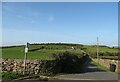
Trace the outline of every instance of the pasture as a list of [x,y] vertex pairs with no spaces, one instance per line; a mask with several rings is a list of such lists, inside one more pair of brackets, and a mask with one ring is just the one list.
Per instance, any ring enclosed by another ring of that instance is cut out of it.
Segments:
[[[118,53],[119,55],[118,51],[118,48],[113,48],[105,46],[99,46],[98,49],[99,58],[106,59],[118,59]],[[97,56],[96,57],[97,50],[97,46],[85,46],[83,47],[87,50],[85,51],[91,55],[91,56],[96,58]]]
[[[66,51],[76,53],[80,55],[82,54],[81,49],[84,49],[85,52],[90,53],[90,55],[92,55],[91,53],[94,53],[96,56],[96,46],[89,46],[77,44],[65,44],[57,43],[59,44],[52,43],[50,44],[31,44],[29,48],[29,51],[27,55],[27,59],[32,59],[47,60],[53,60],[53,58],[52,54],[55,53],[60,52],[64,52]],[[23,46],[16,46],[6,47],[2,47],[2,58],[13,58],[20,59],[24,59],[24,50],[25,46],[21,45]],[[104,46],[99,46],[99,53],[111,53],[114,55],[109,56],[110,55],[104,55],[100,57],[103,58],[101,57],[105,58],[114,58],[118,57],[116,56],[112,53],[118,53],[118,49],[111,48]],[[74,49],[71,48],[74,47]]]
[[[98,47],[99,51],[99,52],[106,53],[106,52],[113,53],[118,53],[118,49],[116,48],[112,48],[105,46],[100,46]],[[96,50],[97,46],[84,46],[84,48],[86,48],[88,52],[96,52]]]
[[[27,55],[27,59],[36,59],[45,60],[49,60],[53,59],[52,55],[53,53],[62,52],[68,51],[69,52],[78,53],[79,54],[80,53],[81,55],[81,51],[79,50],[73,50],[69,49],[73,46],[59,45],[46,45],[48,44],[43,45],[41,44],[37,45],[31,44],[33,45],[30,45],[28,54]],[[13,47],[3,47],[2,50],[2,58],[10,58],[23,59],[24,57],[24,50],[25,46],[15,46]]]

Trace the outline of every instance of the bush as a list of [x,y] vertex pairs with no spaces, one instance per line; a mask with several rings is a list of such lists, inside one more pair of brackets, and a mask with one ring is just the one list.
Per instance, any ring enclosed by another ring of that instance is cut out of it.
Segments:
[[80,68],[81,70],[82,66],[86,60],[87,56],[85,56],[79,55],[75,53],[71,53],[66,51],[67,52],[54,53],[53,55],[56,61],[57,61],[57,65],[59,65],[60,69],[60,73],[77,73],[81,71]]

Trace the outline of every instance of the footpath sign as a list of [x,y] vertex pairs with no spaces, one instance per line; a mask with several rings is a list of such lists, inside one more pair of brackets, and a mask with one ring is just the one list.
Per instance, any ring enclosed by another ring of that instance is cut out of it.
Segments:
[[25,53],[28,53],[28,48],[26,46],[25,51]]

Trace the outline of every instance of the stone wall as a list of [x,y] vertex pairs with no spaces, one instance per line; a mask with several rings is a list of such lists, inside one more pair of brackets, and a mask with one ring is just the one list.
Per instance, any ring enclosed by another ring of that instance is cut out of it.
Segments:
[[[59,66],[57,65],[56,64],[57,61],[53,60],[26,60],[26,72],[29,73],[38,74],[44,72],[59,72],[60,70],[59,71]],[[0,59],[2,66],[2,71],[8,71],[9,73],[9,71],[13,72],[17,72],[22,73],[24,70],[24,60],[18,59]]]
[[115,73],[116,72],[120,72],[120,61],[116,60],[104,59],[99,59],[99,62],[97,59],[93,59],[93,62],[94,60],[97,64],[98,63],[107,68],[110,69],[110,64],[112,64],[116,65]]
[[[78,57],[80,56],[69,54],[70,53],[65,53],[65,56],[64,54],[60,55],[61,54],[56,55],[55,60],[26,60],[26,69],[25,71],[28,73],[34,74],[45,73],[76,73],[81,71],[82,67],[84,64],[84,63],[88,61],[89,58],[90,60],[89,56],[85,55],[87,56]],[[2,67],[2,71],[13,72],[18,72],[22,73],[24,71],[24,60],[20,59],[0,59],[1,64],[0,64]]]

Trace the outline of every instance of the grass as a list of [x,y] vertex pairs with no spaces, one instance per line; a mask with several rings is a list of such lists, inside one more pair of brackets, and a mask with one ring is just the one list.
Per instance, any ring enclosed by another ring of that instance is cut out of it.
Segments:
[[[52,54],[58,52],[63,52],[67,51],[77,53],[81,53],[80,50],[72,50],[74,51],[68,50],[39,50],[37,51],[30,52],[27,54],[27,58],[30,59],[38,59],[42,60],[40,59],[45,60],[52,60],[53,59]],[[3,49],[3,56],[1,57],[6,58],[12,58],[23,59],[24,57],[24,52],[16,51],[12,51],[12,49],[10,53],[10,51],[4,51]],[[13,55],[13,53],[14,53],[14,54]]]
[[[38,45],[33,44],[31,46],[30,44],[29,50],[35,49],[39,49],[35,51],[29,51],[28,55],[27,53],[27,57],[28,59],[32,59],[47,60],[51,60],[53,59],[52,54],[58,52],[62,52],[67,51],[76,53],[80,54],[79,53],[81,54],[82,52],[80,50],[81,48],[85,48],[88,50],[86,50],[89,54],[89,52],[91,53],[95,53],[96,51],[96,46],[89,46],[73,45],[67,45],[61,44],[57,45],[51,44],[36,44]],[[26,47],[22,46],[15,46],[11,47],[3,47],[2,50],[2,58],[13,58],[20,59],[24,59],[24,48]],[[118,52],[118,49],[114,49],[106,47],[104,47],[100,46],[99,48],[99,52],[105,52],[103,53],[107,52],[116,53]],[[110,57],[114,58],[114,56],[102,56],[105,58],[112,58]],[[77,49],[76,50],[72,50],[69,48],[73,47]],[[42,48],[44,49],[41,49]]]
[[[2,75],[2,80],[11,80],[16,79],[21,77],[25,77],[24,76],[22,73],[8,72],[3,72]],[[24,75],[26,76],[28,75]]]
[[11,72],[2,72],[2,80],[5,80],[3,81],[8,80],[12,80],[21,78],[28,77],[35,78],[39,76],[39,74],[27,74],[23,75],[23,73]]
[[[98,48],[99,52],[98,53],[99,53],[99,57],[103,59],[113,59],[118,60],[118,48],[112,48],[105,46],[99,46]],[[85,46],[82,48],[85,48],[87,53],[89,53],[92,57],[95,57],[97,55],[97,47],[95,46]],[[101,54],[100,56],[100,53],[104,53],[103,57]],[[110,55],[110,53],[111,53],[111,54]],[[92,54],[93,55],[91,55],[91,54]]]
[[[112,48],[99,46],[98,49],[99,47],[99,52],[103,52],[103,53],[107,52],[114,53],[118,53],[118,49],[114,49]],[[95,46],[85,46],[83,47],[87,49],[87,52],[90,52],[95,53],[96,52],[96,48],[98,47]]]
[[104,70],[108,72],[112,72],[107,68],[105,67],[100,64],[93,61],[92,63],[98,66],[99,69]]
[[103,65],[97,63],[93,61],[92,63],[93,63],[98,66],[98,68],[102,69],[100,70],[105,70],[107,72],[115,74],[120,74],[120,72],[112,72],[107,68],[105,66],[101,66]]
[[101,56],[98,58],[105,59],[118,59],[118,56]]
[[27,74],[23,75],[22,73],[10,72],[3,72],[2,75],[2,80],[5,81],[17,79],[27,77],[29,76],[30,79],[36,79],[40,77],[41,76],[45,76],[52,77],[60,75],[65,75],[65,73],[54,74],[52,73],[48,73],[34,74]]
[[[69,47],[71,46],[60,45],[31,45],[29,48],[29,50],[35,49],[39,48],[38,49],[39,50],[33,51],[29,51],[27,55],[27,59],[32,59],[47,60],[52,60],[53,59],[52,54],[58,52],[63,52],[67,51],[77,53],[81,53],[81,51],[79,50],[71,50],[67,49],[72,47],[73,46]],[[20,59],[24,59],[24,46],[16,46],[18,47],[4,48],[2,50],[2,58],[13,58]],[[39,49],[40,48],[43,47],[44,46],[44,49]]]

